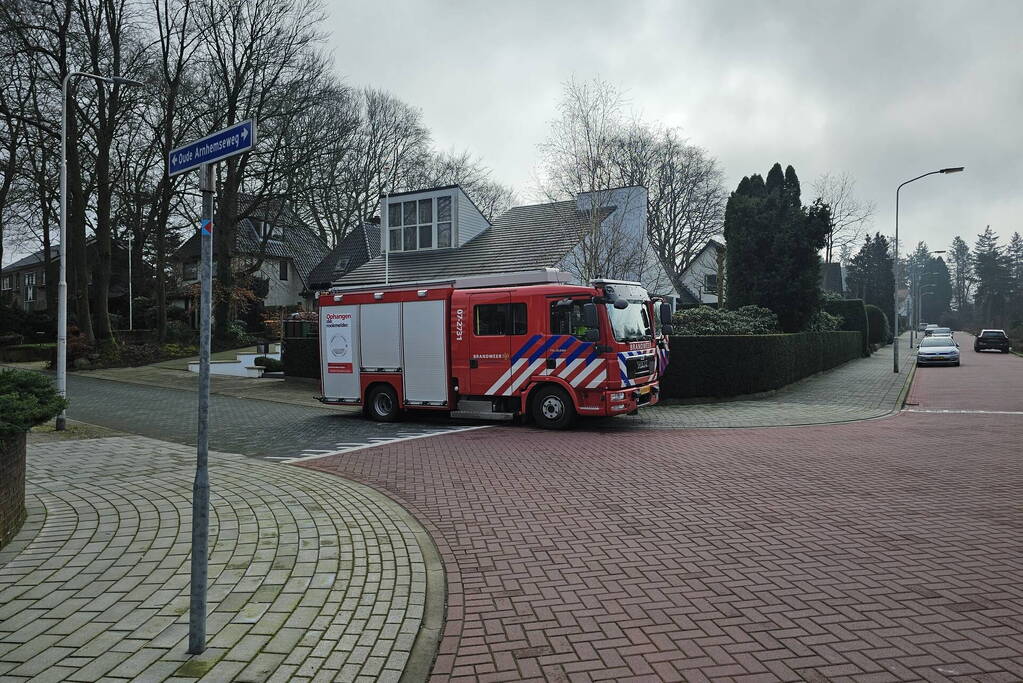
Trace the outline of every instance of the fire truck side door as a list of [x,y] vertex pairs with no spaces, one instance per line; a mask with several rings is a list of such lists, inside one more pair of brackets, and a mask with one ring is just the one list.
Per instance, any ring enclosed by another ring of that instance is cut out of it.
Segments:
[[505,292],[470,294],[469,375],[470,381],[468,391],[463,390],[462,394],[481,395],[491,395],[501,393],[500,379],[506,375],[509,365],[510,349],[514,337],[508,334],[512,331],[510,294]]

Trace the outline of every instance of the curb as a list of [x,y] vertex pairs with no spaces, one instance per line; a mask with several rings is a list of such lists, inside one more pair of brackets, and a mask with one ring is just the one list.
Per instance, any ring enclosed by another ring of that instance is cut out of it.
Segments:
[[902,389],[896,401],[896,404],[890,413],[897,413],[903,409],[914,378],[918,366],[915,361],[912,361],[912,366]]

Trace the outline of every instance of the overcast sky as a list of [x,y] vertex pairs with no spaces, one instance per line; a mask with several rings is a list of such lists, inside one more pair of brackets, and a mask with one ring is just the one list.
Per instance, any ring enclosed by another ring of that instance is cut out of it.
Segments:
[[1004,238],[1023,227],[1023,2],[880,1],[805,2],[725,1],[440,2],[375,0],[371,2],[329,2],[329,41],[339,70],[350,85],[384,88],[421,109],[439,149],[473,152],[491,168],[495,179],[513,186],[522,200],[532,199],[539,144],[546,136],[566,79],[603,78],[627,93],[632,111],[648,121],[679,127],[690,141],[707,149],[722,162],[730,191],[744,174],[766,173],[774,161],[795,166],[807,201],[810,183],[822,172],[848,172],[856,178],[858,197],[876,203],[874,228],[890,235],[894,230],[895,189],[900,182],[943,166],[967,166],[964,174],[929,177],[902,190],[899,241],[910,247],[925,239],[932,249],[945,248],[956,233],[971,243],[987,223]]

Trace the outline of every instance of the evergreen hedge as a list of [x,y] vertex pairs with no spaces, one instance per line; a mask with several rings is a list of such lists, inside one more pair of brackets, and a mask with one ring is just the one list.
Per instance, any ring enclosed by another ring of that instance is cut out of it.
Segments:
[[320,379],[320,371],[319,338],[314,336],[305,338],[285,338],[282,347],[282,363],[285,376]]
[[866,304],[865,307],[868,319],[868,339],[870,344],[875,345],[882,345],[888,342],[891,338],[891,332],[888,320],[884,312],[878,307],[872,304]]
[[835,331],[745,336],[673,336],[670,340],[670,362],[661,381],[661,397],[666,398],[721,397],[755,393],[777,389],[808,376],[831,368],[861,356],[864,335],[857,331]]
[[846,299],[842,300],[828,300],[822,301],[822,310],[828,313],[841,316],[843,320],[841,331],[856,331],[861,333],[862,338],[861,351],[864,357],[870,356],[869,326],[866,309],[862,299]]

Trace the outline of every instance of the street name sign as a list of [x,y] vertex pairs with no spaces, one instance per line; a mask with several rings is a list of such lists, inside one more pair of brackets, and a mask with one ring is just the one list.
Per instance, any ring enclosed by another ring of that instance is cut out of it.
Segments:
[[251,119],[233,125],[211,134],[201,139],[175,149],[170,152],[168,159],[168,175],[173,176],[250,150],[256,145],[256,123]]

